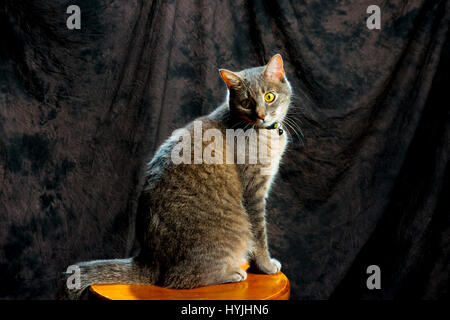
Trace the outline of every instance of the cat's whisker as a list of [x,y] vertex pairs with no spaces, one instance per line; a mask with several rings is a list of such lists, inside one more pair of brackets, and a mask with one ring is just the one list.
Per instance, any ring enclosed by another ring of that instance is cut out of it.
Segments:
[[[289,127],[285,127],[286,131],[285,129],[286,134],[288,137],[288,141],[293,141],[292,136],[288,128]],[[284,126],[284,123],[283,124]]]
[[290,122],[293,126],[297,128],[302,137],[304,138],[304,136],[303,132],[301,128],[295,121],[296,120],[292,118],[288,116],[287,115],[286,120],[290,121]]
[[299,142],[303,144],[304,142],[304,137],[303,133],[298,131],[298,127],[297,129],[296,126],[291,123],[289,123],[289,125],[295,133],[299,141]]
[[296,129],[295,126],[293,126],[292,122],[287,118],[283,119],[285,120],[284,124],[292,130],[295,134],[297,138],[300,142],[304,142],[303,141]]
[[299,138],[299,137],[297,133],[296,132],[288,122],[283,122],[283,125],[285,125],[285,127],[290,129],[290,130],[296,134],[298,140]]
[[301,124],[303,124],[302,119],[298,118],[298,117],[303,114],[298,113],[300,114],[296,114],[288,113],[286,116],[286,117],[298,122]]
[[291,142],[294,142],[294,137],[292,132],[293,130],[290,126],[286,125],[285,128]]

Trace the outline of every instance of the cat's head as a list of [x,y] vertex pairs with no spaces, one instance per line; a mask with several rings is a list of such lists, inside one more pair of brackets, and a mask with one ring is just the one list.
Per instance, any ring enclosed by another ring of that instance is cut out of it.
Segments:
[[283,62],[281,55],[277,54],[270,59],[266,66],[247,69],[238,72],[234,72],[224,69],[220,69],[219,71],[229,90],[228,101],[231,115],[237,119],[260,128],[272,126],[276,122],[282,122],[288,110],[291,98],[291,88],[286,78],[283,66]]

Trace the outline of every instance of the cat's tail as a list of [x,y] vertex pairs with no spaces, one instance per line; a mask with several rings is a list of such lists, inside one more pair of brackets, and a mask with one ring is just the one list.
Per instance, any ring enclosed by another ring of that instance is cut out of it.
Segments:
[[79,263],[69,267],[60,281],[56,296],[57,299],[68,300],[81,299],[87,288],[93,284],[108,284],[115,283],[138,284],[152,284],[156,282],[157,272],[156,268],[152,267],[141,262],[136,258],[129,258],[128,259],[98,260]]

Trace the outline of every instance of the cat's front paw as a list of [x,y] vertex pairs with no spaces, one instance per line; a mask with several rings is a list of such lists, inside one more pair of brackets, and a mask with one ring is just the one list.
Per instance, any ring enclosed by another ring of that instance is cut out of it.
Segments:
[[262,272],[268,274],[274,274],[280,272],[281,268],[281,264],[278,260],[271,258],[272,259],[267,259],[263,261],[258,261],[256,264],[257,268]]

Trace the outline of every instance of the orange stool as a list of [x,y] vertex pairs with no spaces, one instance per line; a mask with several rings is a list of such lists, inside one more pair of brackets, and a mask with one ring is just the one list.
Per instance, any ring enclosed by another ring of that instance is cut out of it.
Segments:
[[[279,273],[271,275],[248,273],[248,277],[245,281],[234,283],[228,283],[195,288],[193,289],[170,289],[152,285],[122,284],[98,284],[90,286],[90,292],[97,298],[105,300],[288,300],[290,296],[290,286],[289,281],[283,273]],[[249,265],[242,267],[247,270]]]

